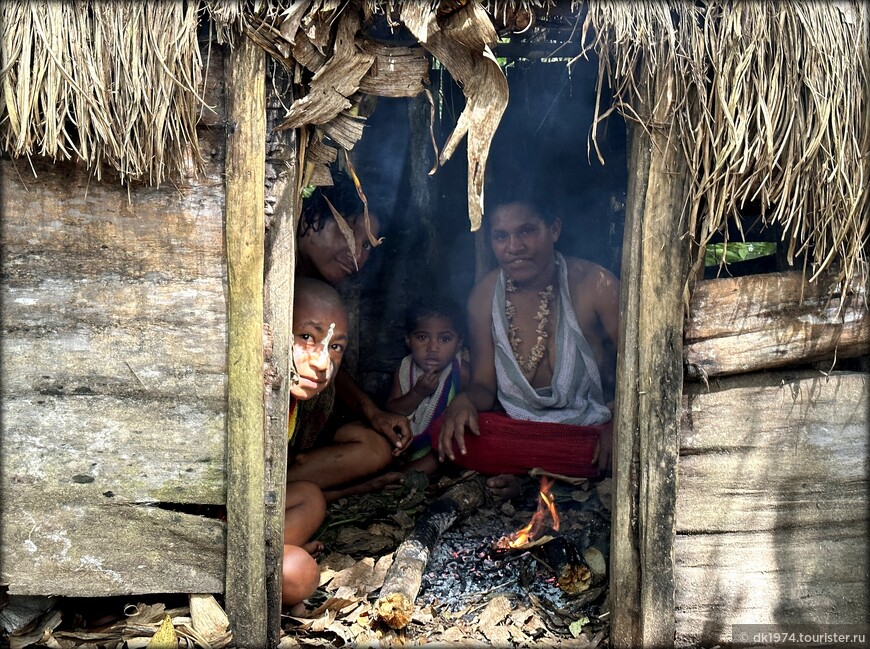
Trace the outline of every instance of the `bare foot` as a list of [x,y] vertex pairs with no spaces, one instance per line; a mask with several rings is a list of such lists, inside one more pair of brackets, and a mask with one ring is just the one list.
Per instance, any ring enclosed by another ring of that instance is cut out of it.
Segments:
[[300,602],[291,606],[288,611],[289,615],[295,617],[305,617],[307,610],[306,606],[304,602]]
[[511,499],[520,495],[522,491],[522,484],[519,476],[508,474],[503,474],[487,478],[486,485],[492,496],[498,499]]
[[319,541],[311,541],[302,545],[302,549],[309,553],[312,557],[316,558],[320,555],[324,548],[323,544]]

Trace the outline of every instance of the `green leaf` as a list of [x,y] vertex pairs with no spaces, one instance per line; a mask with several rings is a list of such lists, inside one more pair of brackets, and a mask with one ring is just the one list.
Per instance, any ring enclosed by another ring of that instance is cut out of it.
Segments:
[[712,244],[708,244],[705,250],[705,266],[719,266],[724,252],[726,264],[744,261],[775,254],[776,250],[776,243],[772,242],[732,242],[727,244],[722,243]]

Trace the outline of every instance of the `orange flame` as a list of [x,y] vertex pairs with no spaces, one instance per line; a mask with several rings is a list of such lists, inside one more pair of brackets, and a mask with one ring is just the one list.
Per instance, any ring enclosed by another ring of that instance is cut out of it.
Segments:
[[560,519],[556,509],[554,496],[550,492],[553,480],[542,475],[539,493],[539,499],[537,508],[528,525],[513,533],[503,537],[496,543],[497,547],[505,549],[522,547],[536,539],[544,527],[545,518],[548,513],[551,522],[550,527],[555,531],[559,530]]

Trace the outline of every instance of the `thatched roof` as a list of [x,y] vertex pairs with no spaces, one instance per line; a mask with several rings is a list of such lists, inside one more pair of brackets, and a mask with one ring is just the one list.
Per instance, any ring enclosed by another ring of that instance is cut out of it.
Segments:
[[[439,162],[444,164],[463,137],[469,136],[469,216],[474,230],[482,214],[483,174],[490,142],[507,100],[507,84],[488,48],[498,37],[496,26],[507,25],[518,12],[548,13],[554,2],[387,1],[287,0],[204,0],[204,12],[196,2],[5,0],[0,7],[2,30],[0,137],[6,155],[80,159],[97,173],[104,164],[119,170],[123,178],[157,183],[190,170],[199,157],[195,127],[201,110],[202,64],[196,29],[207,15],[219,40],[231,43],[243,33],[254,39],[302,85],[302,95],[294,103],[283,127],[298,128],[310,178],[332,154],[321,146],[323,132],[349,149],[363,131],[354,109],[358,92],[411,96],[422,90],[427,65],[419,48],[392,48],[363,39],[358,29],[375,12],[407,27],[429,54],[439,59],[462,86],[468,103],[450,139],[441,147]],[[790,255],[812,249],[818,272],[835,265],[847,279],[865,267],[868,236],[868,156],[870,152],[868,8],[861,2],[614,2],[571,3],[583,20],[583,45],[599,53],[599,86],[612,88],[613,106],[598,106],[601,119],[613,109],[648,128],[665,128],[683,147],[692,182],[685,232],[703,244],[751,203],[767,224],[779,224]],[[678,100],[664,123],[651,123],[649,108],[664,89]]]

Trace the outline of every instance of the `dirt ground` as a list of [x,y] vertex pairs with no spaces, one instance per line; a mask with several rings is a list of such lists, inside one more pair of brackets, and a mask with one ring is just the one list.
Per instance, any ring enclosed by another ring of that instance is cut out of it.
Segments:
[[[510,501],[494,502],[488,494],[484,506],[444,531],[430,556],[416,601],[417,607],[411,623],[401,631],[392,630],[379,623],[372,610],[395,550],[432,499],[444,491],[446,485],[406,484],[399,489],[347,499],[331,505],[321,538],[327,548],[321,562],[323,570],[320,588],[308,602],[315,607],[303,617],[285,619],[284,647],[342,646],[371,647],[410,646],[426,644],[476,646],[542,646],[587,648],[609,646],[609,606],[606,574],[598,574],[584,591],[571,595],[561,589],[550,565],[534,550],[500,554],[491,551],[496,540],[527,525],[538,506],[540,477],[524,477],[522,495]],[[555,480],[551,491],[561,520],[559,532],[581,553],[595,547],[605,562],[609,554],[610,506],[610,479],[599,482]]]
[[[539,475],[522,478],[522,493],[510,501],[495,501],[487,493],[484,505],[443,532],[434,546],[421,581],[412,621],[401,630],[393,630],[377,618],[375,605],[395,551],[431,502],[459,481],[480,478],[469,474],[444,479],[431,486],[423,474],[411,474],[402,485],[388,488],[380,493],[354,496],[332,503],[318,535],[325,548],[318,559],[322,572],[320,588],[307,600],[304,614],[282,617],[281,649],[321,647],[476,646],[541,646],[589,649],[609,646],[609,604],[606,569],[609,554],[610,480],[597,481],[555,479],[550,492],[561,522],[557,533],[545,526],[544,533],[561,538],[577,560],[592,567],[590,582],[567,593],[550,558],[539,547],[501,552],[493,550],[495,542],[529,523],[541,500]],[[233,647],[218,597],[200,596],[195,602],[184,594],[143,597],[84,599],[59,598],[28,627],[10,637],[0,638],[0,647],[46,646],[61,649],[134,649],[148,647]],[[203,619],[213,623],[213,628],[203,625]]]

